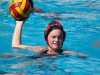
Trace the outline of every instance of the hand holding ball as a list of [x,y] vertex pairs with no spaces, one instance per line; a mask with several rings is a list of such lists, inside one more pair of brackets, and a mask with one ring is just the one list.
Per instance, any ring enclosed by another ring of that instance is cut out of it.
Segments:
[[11,5],[10,3],[9,9],[10,13],[14,19],[19,21],[22,20],[27,19],[28,18],[30,13],[32,9],[30,2],[27,0],[12,0]]

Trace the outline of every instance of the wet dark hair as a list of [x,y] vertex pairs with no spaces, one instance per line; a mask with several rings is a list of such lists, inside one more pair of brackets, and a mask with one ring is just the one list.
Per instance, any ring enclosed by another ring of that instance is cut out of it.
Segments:
[[33,0],[28,0],[30,3],[32,8],[34,8],[34,5]]
[[63,29],[62,25],[57,21],[54,20],[50,22],[47,27],[45,31],[44,32],[44,37],[47,42],[47,38],[49,34],[52,30],[59,29],[63,32],[63,42],[65,40],[66,34],[66,33]]

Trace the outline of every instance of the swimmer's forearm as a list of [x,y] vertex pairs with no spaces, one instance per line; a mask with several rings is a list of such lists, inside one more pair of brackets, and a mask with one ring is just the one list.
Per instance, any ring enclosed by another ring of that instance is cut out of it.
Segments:
[[16,46],[21,44],[21,38],[22,26],[24,22],[25,21],[16,21],[16,25],[13,36],[12,41],[12,47]]

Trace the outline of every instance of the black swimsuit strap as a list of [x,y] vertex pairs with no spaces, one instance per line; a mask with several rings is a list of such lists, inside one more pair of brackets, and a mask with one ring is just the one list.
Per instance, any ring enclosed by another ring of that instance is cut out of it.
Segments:
[[[47,54],[47,51],[49,50],[47,50],[45,51],[39,54]],[[63,52],[63,50],[61,50],[58,52],[59,54]]]

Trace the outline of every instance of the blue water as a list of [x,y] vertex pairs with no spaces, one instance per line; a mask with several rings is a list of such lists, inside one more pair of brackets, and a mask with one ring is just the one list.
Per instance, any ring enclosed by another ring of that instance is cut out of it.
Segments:
[[81,52],[81,53],[89,55],[90,57],[86,59],[80,58],[79,58],[76,56],[72,55],[68,55],[64,54],[65,55],[59,55],[52,57],[43,57],[39,58],[39,56],[35,53],[31,51],[27,50],[15,49],[11,47],[11,45],[12,37],[15,25],[15,21],[14,20],[9,13],[8,8],[10,1],[8,0],[1,0],[0,5],[0,75],[16,75],[14,74],[21,75],[100,75],[100,28],[100,0],[34,0],[35,7],[37,6],[41,8],[45,12],[41,13],[31,13],[29,18],[24,25],[22,35],[22,40],[23,44],[25,44],[35,46],[45,46],[47,47],[43,34],[46,27],[49,22],[54,19],[55,20],[59,21],[63,25],[64,29],[66,32],[67,33],[65,43],[64,41],[63,49],[68,49],[77,52]]

